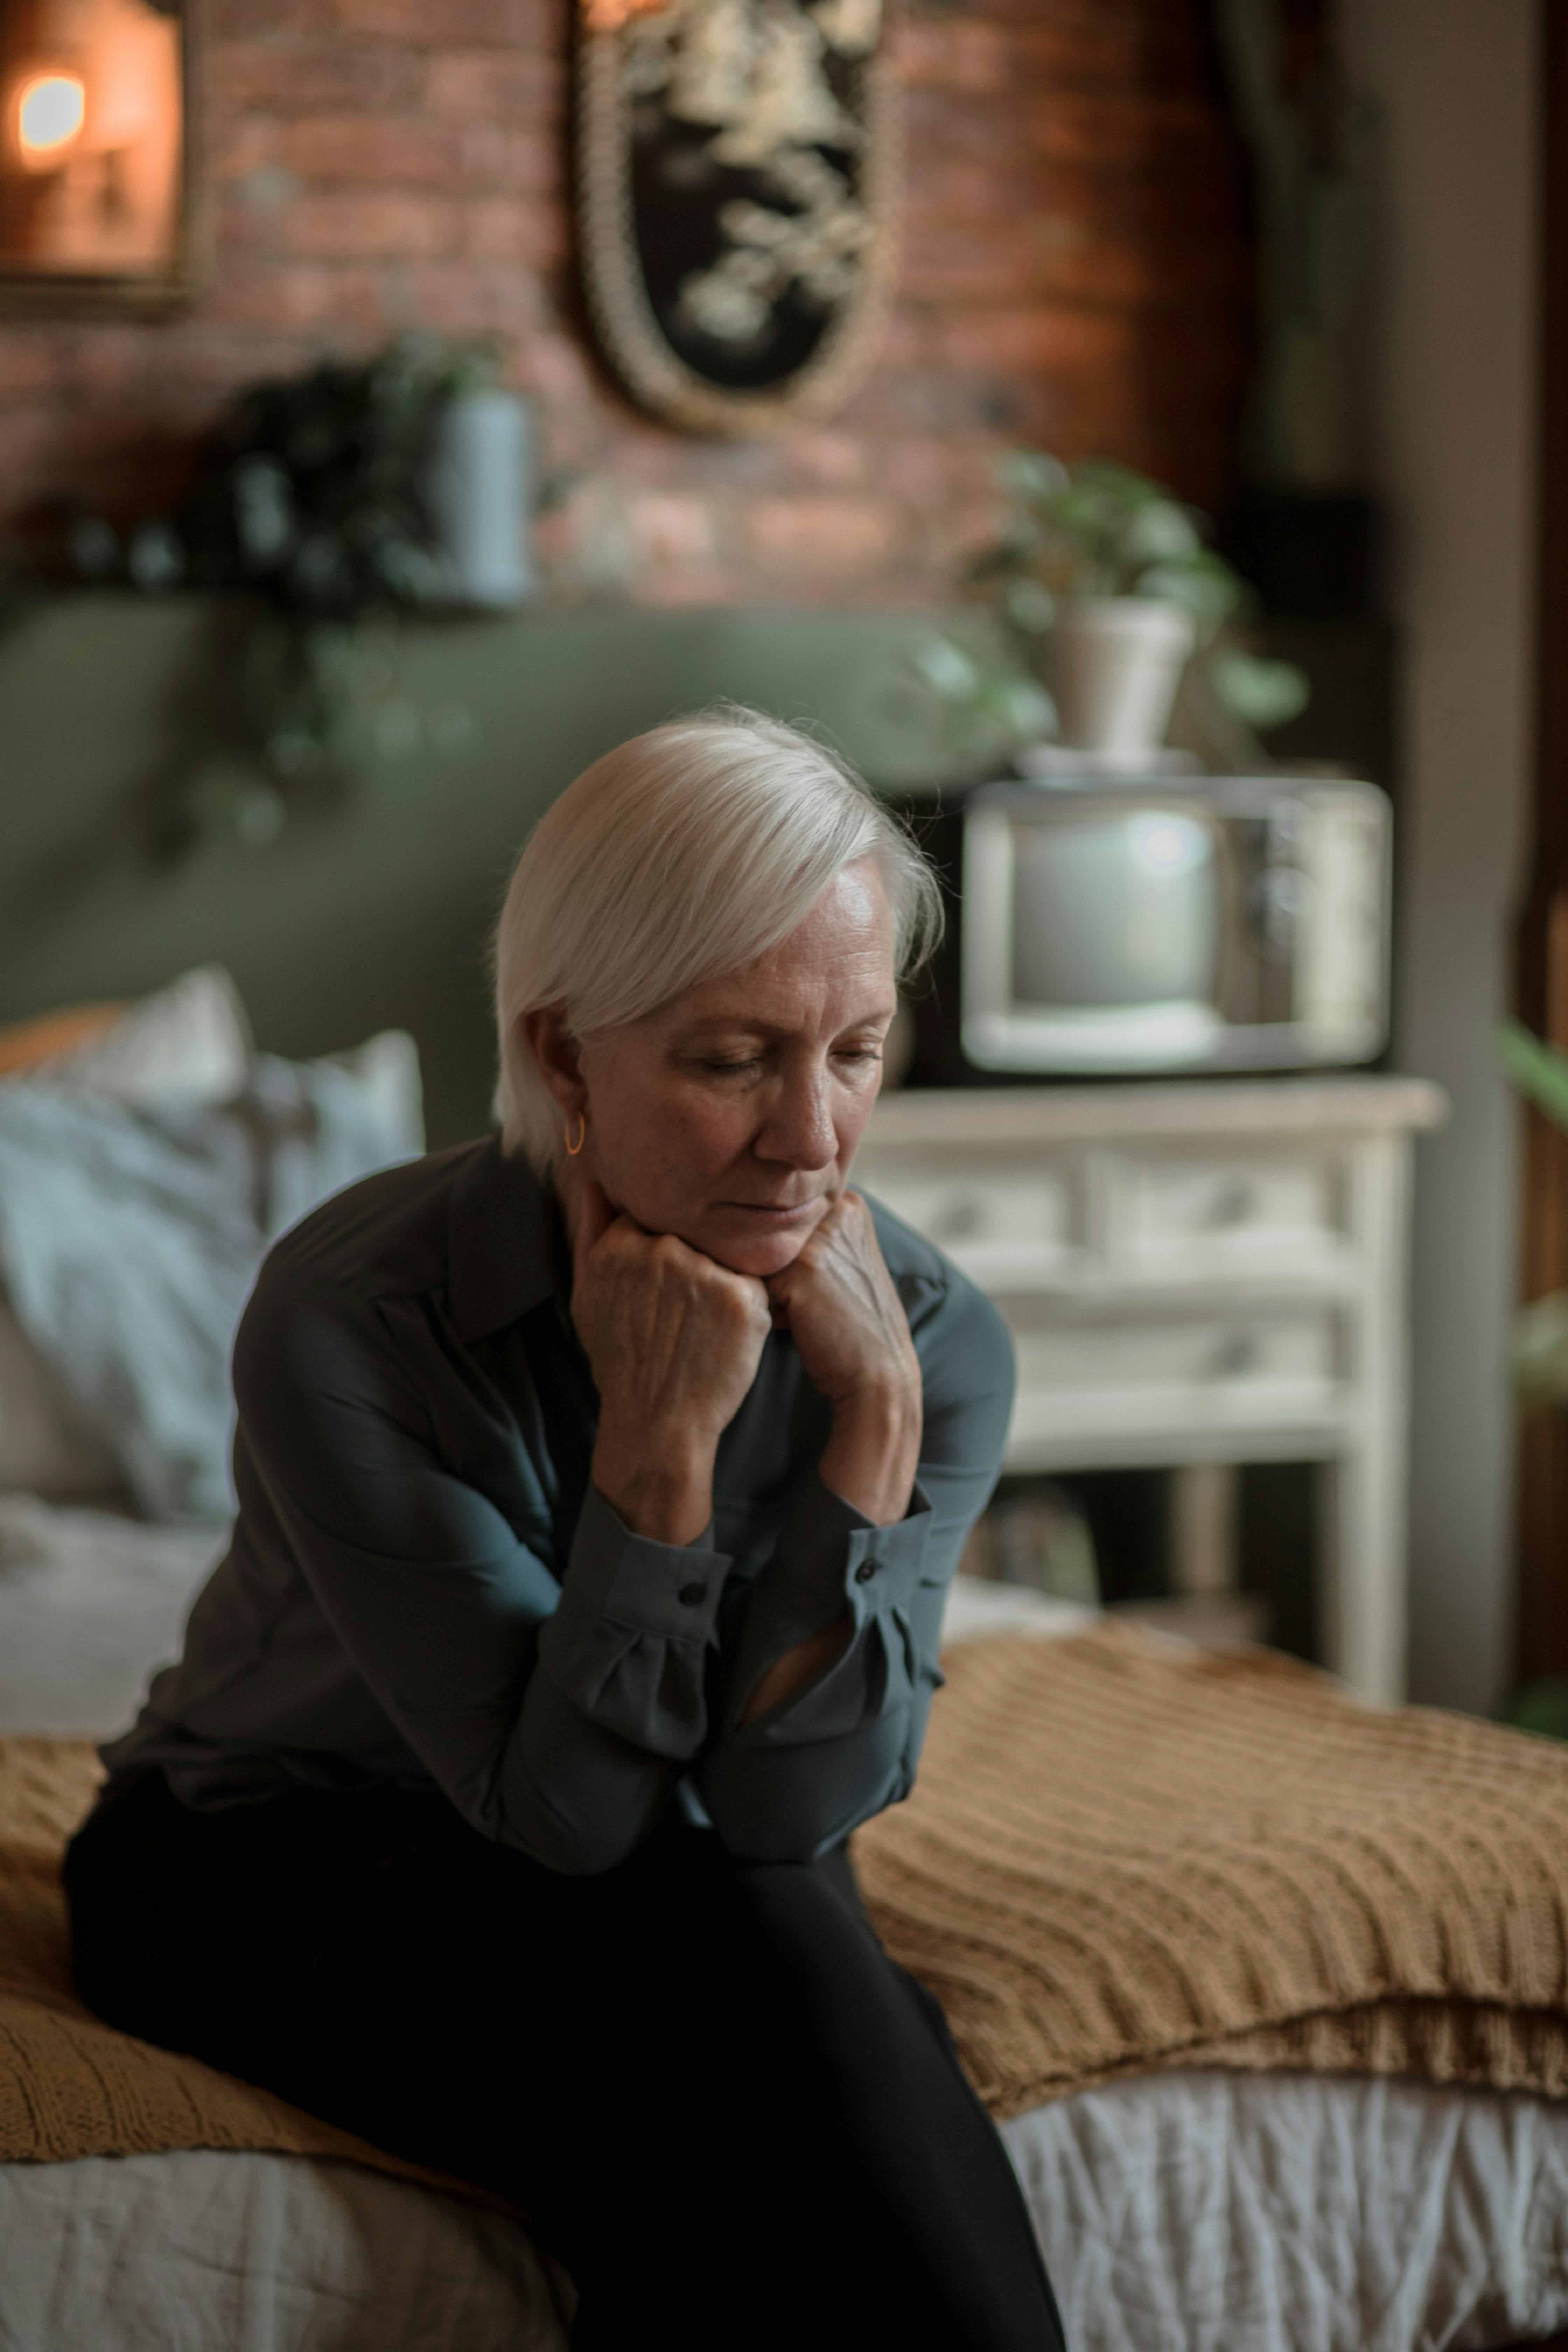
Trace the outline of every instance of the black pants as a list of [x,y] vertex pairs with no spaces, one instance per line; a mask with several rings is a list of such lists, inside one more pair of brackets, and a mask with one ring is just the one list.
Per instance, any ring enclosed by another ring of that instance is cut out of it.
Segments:
[[184,1808],[154,1773],[110,1797],[73,1842],[65,1868],[81,1997],[115,2026],[259,2084],[393,2152],[479,2183],[521,2206],[577,2281],[579,2352],[678,2340],[695,2352],[920,2347],[943,2352],[1061,2352],[1060,2326],[1019,2189],[994,2129],[961,2073],[938,2004],[883,1951],[859,1904],[846,1855],[805,1866],[735,1864],[710,1832],[671,1825],[626,1864],[595,1878],[565,1878],[484,1840],[439,1796],[300,1794],[213,1813]]

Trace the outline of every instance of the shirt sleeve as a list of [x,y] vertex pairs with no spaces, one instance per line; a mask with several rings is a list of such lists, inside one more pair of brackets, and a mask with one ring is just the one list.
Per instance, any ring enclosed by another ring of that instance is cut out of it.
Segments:
[[[910,1318],[921,1370],[924,1416],[920,1466],[908,1513],[899,1523],[880,1528],[810,1475],[787,1513],[773,1556],[755,1581],[726,1683],[717,1735],[701,1759],[696,1782],[710,1817],[731,1852],[755,1860],[804,1860],[826,1852],[876,1812],[908,1795],[914,1780],[932,1696],[942,1680],[937,1657],[944,1598],[969,1530],[988,1500],[1003,1461],[1015,1380],[1011,1335],[992,1303],[955,1275],[933,1307]],[[851,1638],[835,1661],[786,1700],[742,1727],[746,1704],[767,1667],[802,1641],[848,1616]]]
[[421,1391],[374,1306],[342,1294],[310,1296],[264,1280],[240,1328],[233,1369],[240,1421],[236,1465],[259,1483],[293,1559],[353,1664],[406,1745],[474,1828],[565,1874],[597,1873],[625,1858],[651,1829],[708,1731],[703,1677],[727,1559],[704,1545],[664,1546],[630,1535],[606,1501],[590,1487],[561,1585],[487,1496],[444,1467]]

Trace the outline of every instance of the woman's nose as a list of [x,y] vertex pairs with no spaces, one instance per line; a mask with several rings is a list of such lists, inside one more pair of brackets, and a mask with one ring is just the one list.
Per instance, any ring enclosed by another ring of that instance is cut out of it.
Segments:
[[837,1154],[837,1139],[831,1114],[828,1089],[822,1077],[787,1082],[776,1097],[753,1147],[760,1158],[784,1162],[803,1172],[816,1172],[832,1165]]

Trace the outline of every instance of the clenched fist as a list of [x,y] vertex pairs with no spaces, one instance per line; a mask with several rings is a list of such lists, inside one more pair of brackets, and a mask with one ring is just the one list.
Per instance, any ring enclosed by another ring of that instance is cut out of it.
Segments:
[[858,1194],[847,1191],[837,1197],[795,1261],[765,1285],[775,1320],[789,1328],[807,1378],[833,1408],[833,1433],[820,1466],[823,1482],[873,1520],[888,1525],[906,1511],[918,1462],[922,1423],[921,1377],[904,1310],[883,1260],[869,1212]]
[[602,1405],[592,1472],[595,1485],[632,1531],[673,1545],[692,1541],[705,1530],[711,1515],[711,1477],[719,1437],[750,1391],[773,1318],[763,1282],[731,1271],[669,1234],[650,1234],[626,1214],[616,1214],[597,1183],[584,1179],[574,1202],[573,1320],[589,1360]]
[[836,1199],[793,1263],[765,1285],[776,1320],[789,1328],[809,1381],[831,1404],[841,1407],[871,1388],[919,1387],[920,1375],[904,1310],[883,1260],[869,1213],[858,1193],[846,1191]]

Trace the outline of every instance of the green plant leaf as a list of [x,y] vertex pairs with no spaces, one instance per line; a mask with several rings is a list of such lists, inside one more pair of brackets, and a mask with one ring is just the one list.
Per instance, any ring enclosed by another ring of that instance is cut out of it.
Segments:
[[1239,583],[1221,559],[1210,559],[1205,550],[1188,562],[1153,564],[1137,575],[1135,593],[1178,605],[1202,624],[1216,625],[1233,614],[1240,600]]
[[1154,563],[1185,563],[1202,552],[1202,540],[1187,510],[1170,499],[1156,498],[1135,506],[1117,537],[1116,547],[1119,559],[1134,570]]
[[296,532],[294,500],[288,471],[279,459],[261,451],[240,458],[233,468],[232,480],[236,528],[241,551],[248,565],[259,572],[271,568],[293,547]]
[[1125,509],[1167,500],[1169,494],[1159,483],[1114,460],[1091,459],[1084,461],[1072,469],[1073,482],[1103,496]]
[[1108,540],[1113,538],[1123,520],[1123,508],[1112,492],[1079,478],[1052,499],[1048,511],[1049,521],[1056,530],[1079,541],[1086,551],[1101,553]]
[[1058,724],[1056,707],[1050,695],[1037,682],[1021,675],[1000,679],[987,699],[987,708],[1007,735],[1018,743],[1033,742],[1057,734]]
[[1568,1294],[1556,1292],[1525,1305],[1514,1317],[1510,1343],[1510,1375],[1517,1393],[1528,1402],[1568,1403]]
[[1310,699],[1311,687],[1304,671],[1292,663],[1263,659],[1233,646],[1214,652],[1207,662],[1207,677],[1221,703],[1246,725],[1262,733],[1287,723],[1305,710]]
[[943,699],[961,705],[973,704],[981,685],[980,670],[971,656],[949,638],[933,633],[911,648],[910,658],[921,677]]
[[1568,1130],[1568,1056],[1533,1035],[1521,1024],[1511,1022],[1500,1025],[1496,1033],[1496,1046],[1504,1071],[1521,1093],[1562,1129]]
[[1523,1685],[1509,1705],[1505,1720],[1515,1727],[1542,1736],[1568,1740],[1568,1676],[1555,1675],[1538,1678]]
[[127,549],[127,572],[133,584],[146,593],[166,593],[180,585],[188,569],[185,551],[178,535],[168,523],[155,520],[139,524],[131,535]]
[[1024,634],[1033,635],[1042,635],[1049,629],[1056,616],[1057,600],[1044,583],[1036,579],[1026,576],[1012,579],[1004,590],[1003,600],[1004,609],[1011,625]]
[[1071,478],[1068,468],[1057,458],[1044,451],[1018,450],[1006,453],[997,461],[996,473],[1001,487],[1014,497],[1037,501],[1049,499],[1068,488]]

